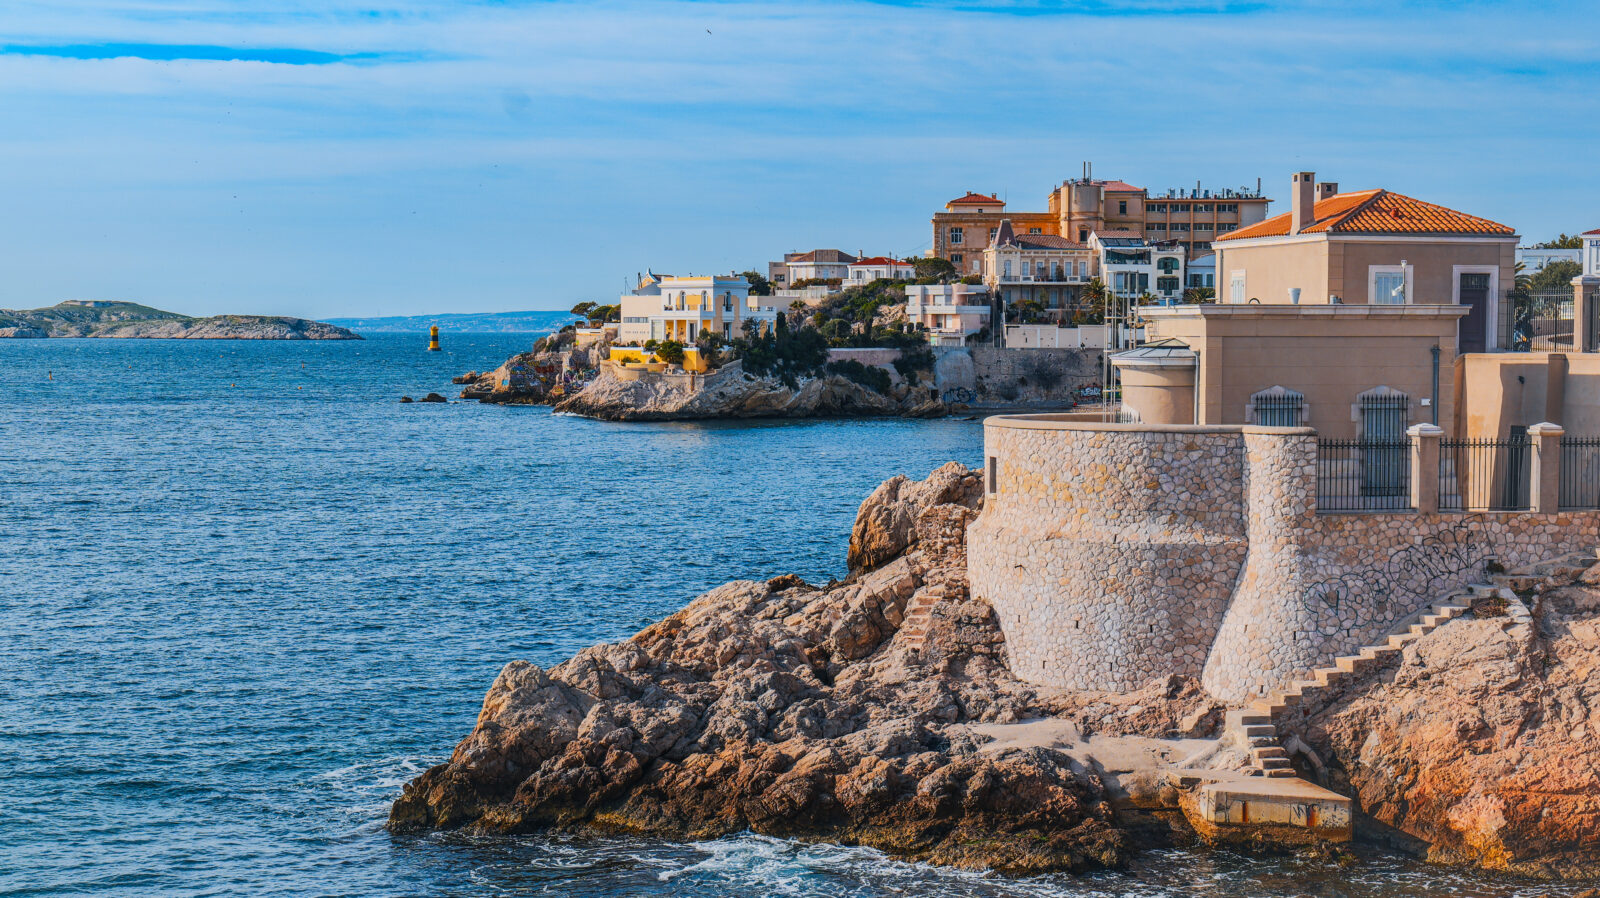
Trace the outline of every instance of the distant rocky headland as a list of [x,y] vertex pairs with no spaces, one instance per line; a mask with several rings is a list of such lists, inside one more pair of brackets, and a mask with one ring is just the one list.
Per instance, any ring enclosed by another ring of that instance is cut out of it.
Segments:
[[[474,728],[449,759],[410,782],[390,813],[395,831],[464,828],[482,834],[546,831],[704,839],[742,831],[868,846],[932,863],[1023,873],[1121,866],[1143,848],[1224,842],[1254,850],[1341,851],[1320,838],[1316,818],[1212,827],[1195,800],[1197,781],[1257,792],[1278,782],[1252,768],[1253,742],[1235,734],[1228,708],[1191,676],[1164,675],[1123,694],[1044,687],[1023,682],[1011,670],[1010,648],[992,607],[968,591],[966,533],[986,502],[979,473],[951,463],[920,483],[896,476],[861,505],[849,545],[847,579],[816,586],[792,576],[727,583],[623,643],[593,647],[548,670],[517,660],[506,666],[489,690]],[[1295,754],[1304,774],[1356,797],[1355,833],[1431,859],[1550,878],[1576,879],[1600,875],[1600,731],[1591,684],[1600,664],[1600,565],[1531,578],[1524,603],[1488,597],[1397,650],[1374,658],[1306,712]]]
[[227,315],[192,317],[127,302],[68,300],[51,307],[28,310],[0,310],[0,338],[128,338],[175,339],[325,340],[357,340],[362,338],[352,330],[322,322],[283,316]]

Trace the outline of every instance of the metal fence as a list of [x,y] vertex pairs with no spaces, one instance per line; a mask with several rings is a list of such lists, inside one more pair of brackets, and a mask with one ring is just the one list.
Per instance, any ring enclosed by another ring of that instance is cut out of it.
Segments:
[[1317,445],[1317,507],[1319,512],[1374,511],[1397,511],[1411,509],[1411,480],[1410,443],[1408,439],[1388,440],[1322,440]]
[[1438,494],[1441,511],[1515,511],[1529,509],[1532,448],[1526,433],[1514,431],[1508,439],[1440,440]]
[[1533,352],[1574,351],[1575,316],[1574,311],[1574,295],[1570,292],[1529,294],[1516,296],[1513,307],[1513,328],[1511,348],[1515,351]]
[[1559,508],[1564,509],[1591,509],[1600,508],[1600,437],[1563,437],[1560,444],[1559,487]]

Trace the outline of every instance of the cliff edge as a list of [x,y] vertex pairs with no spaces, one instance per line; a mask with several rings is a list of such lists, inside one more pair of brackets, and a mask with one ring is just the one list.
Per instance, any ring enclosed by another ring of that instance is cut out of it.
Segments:
[[787,383],[775,377],[760,377],[747,373],[736,361],[709,375],[648,374],[625,380],[605,365],[593,381],[555,406],[555,411],[619,421],[679,420],[719,418],[860,416],[939,417],[950,413],[950,408],[929,391],[903,387],[884,394],[836,374],[797,378]]
[[1600,878],[1600,587],[1599,565],[1571,584],[1552,583],[1523,594],[1524,602],[1476,601],[1472,615],[1454,620],[1407,646],[1394,663],[1365,673],[1296,723],[1306,748],[1297,759],[1309,775],[1320,774],[1329,787],[1353,796],[1373,827],[1403,846],[1435,860],[1552,878]]
[[1187,730],[1202,735],[1220,721],[1220,706],[1204,697],[1193,679],[1165,678],[1127,696],[1040,692],[1009,675],[1003,639],[990,608],[966,594],[964,534],[983,497],[978,474],[950,463],[919,484],[897,476],[864,501],[851,539],[849,579],[819,587],[790,576],[725,584],[624,643],[590,648],[548,671],[520,660],[507,665],[489,690],[474,730],[444,763],[410,782],[390,813],[391,830],[467,827],[491,833],[540,829],[643,832],[674,838],[707,838],[740,831],[867,845],[937,863],[1020,872],[1100,867],[1122,863],[1135,843],[1113,806],[1129,797],[1103,780],[1099,767],[1038,736],[1040,723],[1076,738],[1132,734],[1161,737]]

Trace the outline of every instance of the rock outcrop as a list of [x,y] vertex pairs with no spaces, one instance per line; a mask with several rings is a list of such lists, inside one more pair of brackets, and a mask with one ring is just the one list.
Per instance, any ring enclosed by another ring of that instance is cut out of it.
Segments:
[[1410,644],[1387,668],[1365,672],[1300,721],[1300,736],[1307,744],[1299,759],[1311,774],[1319,765],[1329,786],[1357,798],[1360,809],[1398,840],[1436,860],[1549,877],[1600,877],[1600,588],[1599,567],[1580,582],[1530,596],[1532,607],[1477,602],[1473,615],[1457,619]]
[[723,418],[859,416],[939,417],[951,410],[929,390],[901,387],[886,395],[837,375],[796,378],[793,383],[746,373],[736,361],[708,375],[642,373],[635,377],[620,376],[607,367],[583,390],[568,397],[556,406],[556,411],[620,421],[677,420]]
[[574,346],[570,334],[560,333],[538,340],[531,351],[512,356],[496,369],[485,373],[473,372],[453,378],[452,383],[464,386],[459,397],[494,404],[533,405],[554,404],[573,392],[582,389],[606,356],[608,345],[602,342],[579,348]]
[[[1003,639],[990,608],[966,595],[964,534],[983,497],[978,474],[951,463],[920,484],[896,477],[863,503],[852,539],[848,580],[819,587],[790,576],[725,584],[622,644],[594,647],[547,671],[522,661],[507,664],[487,695],[475,728],[450,757],[409,784],[390,812],[392,829],[469,827],[487,833],[551,828],[579,832],[633,831],[679,838],[705,838],[744,830],[873,846],[938,863],[1026,872],[1120,864],[1132,847],[1098,774],[1051,745],[1022,741],[995,749],[976,727],[1051,717],[1080,734],[1168,736],[1182,729],[1216,725],[1218,707],[1188,678],[1165,678],[1132,695],[1044,694],[1014,679],[1005,668]],[[927,619],[914,650],[899,628],[911,605]]]

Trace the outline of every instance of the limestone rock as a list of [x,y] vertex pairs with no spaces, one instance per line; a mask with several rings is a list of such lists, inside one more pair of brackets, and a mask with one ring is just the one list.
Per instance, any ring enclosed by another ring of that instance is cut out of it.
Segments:
[[1600,875],[1600,589],[1580,584],[1545,594],[1537,606],[1536,627],[1517,624],[1513,617],[1463,618],[1442,627],[1408,647],[1395,667],[1369,672],[1306,721],[1306,741],[1329,762],[1333,788],[1347,788],[1368,815],[1424,843],[1429,857],[1540,876],[1589,877]]
[[[745,831],[866,845],[938,863],[1026,872],[1117,865],[1130,850],[1100,781],[1055,747],[1032,745],[982,751],[969,726],[1067,715],[1083,733],[1157,732],[1169,737],[1207,701],[1192,678],[1161,681],[1133,696],[1043,694],[1010,676],[993,611],[964,593],[964,531],[981,497],[975,473],[947,465],[921,484],[900,479],[863,503],[861,532],[874,532],[871,569],[859,568],[844,582],[817,588],[794,577],[727,583],[621,644],[592,647],[548,671],[520,661],[507,665],[490,689],[475,728],[449,759],[408,785],[390,813],[393,830],[466,826],[483,833],[549,828],[575,832],[635,831],[675,838],[704,838]],[[935,596],[924,647],[913,651],[899,632],[908,601],[918,594]]]

